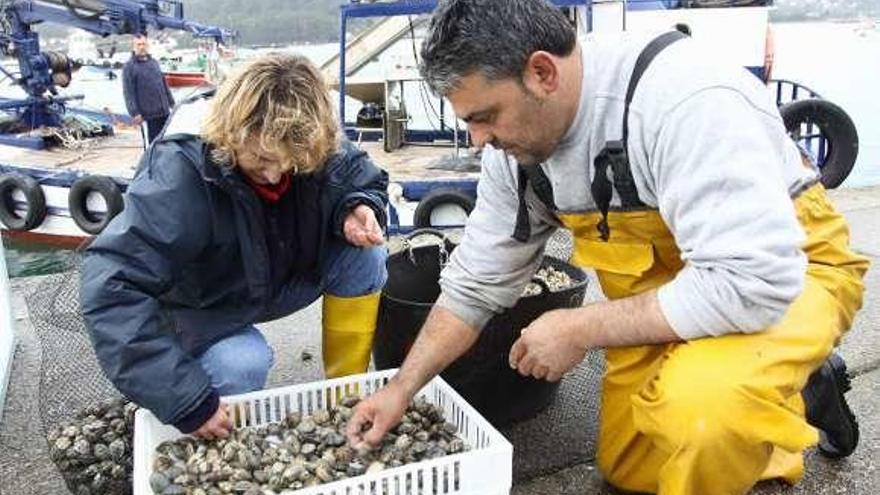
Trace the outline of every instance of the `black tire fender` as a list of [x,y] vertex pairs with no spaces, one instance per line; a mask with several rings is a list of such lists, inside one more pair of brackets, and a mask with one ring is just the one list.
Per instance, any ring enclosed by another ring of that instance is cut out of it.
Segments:
[[475,198],[470,194],[460,189],[447,187],[440,187],[432,190],[424,196],[416,207],[413,218],[413,224],[415,228],[430,228],[434,226],[431,223],[431,213],[438,207],[442,205],[452,204],[460,207],[469,215],[473,210],[475,206]]
[[842,108],[826,100],[818,98],[810,98],[790,102],[781,106],[780,110],[787,132],[796,138],[802,124],[810,123],[816,126],[827,141],[827,153],[824,162],[820,168],[821,176],[821,181],[828,190],[838,187],[849,175],[857,159],[859,143],[858,134],[854,123]]
[[[16,231],[29,231],[41,225],[45,219],[48,211],[44,192],[38,182],[32,177],[18,173],[7,173],[0,176],[0,220],[8,229]],[[17,212],[13,195],[16,190],[20,190],[24,195],[27,206],[27,213],[22,217]]]
[[[77,179],[70,188],[68,199],[68,204],[70,215],[78,227],[89,234],[95,235],[100,233],[115,216],[123,210],[124,202],[120,188],[109,178],[104,176],[90,175]],[[101,195],[107,207],[107,213],[96,213],[88,210],[87,200],[89,196],[93,192]]]

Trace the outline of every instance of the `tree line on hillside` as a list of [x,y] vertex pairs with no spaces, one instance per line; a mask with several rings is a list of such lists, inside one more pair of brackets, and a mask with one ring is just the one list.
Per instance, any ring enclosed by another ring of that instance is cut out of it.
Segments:
[[[331,42],[339,39],[339,6],[348,0],[184,0],[185,16],[203,23],[233,28],[238,30],[240,35],[239,43],[244,45],[284,44],[308,42]],[[357,28],[359,23],[354,23],[351,28]]]
[[[349,0],[184,0],[188,16],[201,22],[234,27],[241,32],[241,44],[277,44],[307,42],[329,42],[338,40],[339,30],[339,6]],[[778,22],[793,21],[855,19],[862,17],[880,17],[880,0],[775,0],[771,15],[772,20]],[[349,33],[362,29],[366,24],[362,21],[352,23],[349,27]]]
[[774,8],[771,12],[771,20],[779,22],[792,21],[821,20],[840,20],[866,18],[880,18],[880,3],[876,0],[777,0]]

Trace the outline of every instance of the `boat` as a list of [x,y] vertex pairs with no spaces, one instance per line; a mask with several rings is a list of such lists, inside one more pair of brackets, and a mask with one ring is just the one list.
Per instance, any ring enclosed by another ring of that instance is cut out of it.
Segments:
[[[404,234],[420,227],[460,227],[475,204],[480,155],[471,149],[467,130],[452,113],[450,104],[429,94],[418,74],[415,54],[425,31],[424,17],[436,7],[436,0],[395,0],[372,3],[351,1],[340,7],[340,44],[338,54],[321,67],[339,96],[339,118],[349,139],[366,151],[390,176],[388,234]],[[112,136],[90,138],[86,149],[23,150],[0,143],[0,179],[13,173],[33,179],[44,193],[46,214],[42,222],[2,226],[4,235],[60,245],[76,245],[98,232],[130,180],[143,149],[138,129],[126,125],[122,116],[97,115],[115,131]],[[802,100],[814,103],[822,100],[816,92],[796,82],[770,80],[773,60],[769,32],[769,2],[762,0],[692,0],[688,3],[712,2],[713,7],[679,8],[678,0],[552,0],[564,9],[581,34],[593,31],[681,29],[713,47],[723,57],[738,62],[767,83],[782,108]],[[823,162],[837,147],[829,147],[825,137],[840,130],[798,121],[791,124],[799,140]],[[195,128],[208,100],[197,96],[178,106],[166,133]],[[0,186],[0,209],[5,206],[27,216],[27,191],[13,189],[5,194]],[[381,18],[358,36],[349,38],[345,34],[349,21],[368,17]],[[92,176],[105,178],[103,189],[91,184],[85,195],[74,186]],[[172,72],[174,83],[201,83],[198,73]],[[796,104],[798,115],[814,110]]]
[[165,71],[163,73],[165,80],[169,87],[173,88],[186,87],[192,87],[210,84],[204,72],[176,71]]
[[[476,200],[476,180],[473,173],[463,173],[473,161],[467,133],[452,112],[449,103],[432,97],[418,74],[416,56],[425,31],[425,17],[438,3],[434,0],[410,0],[374,3],[354,2],[341,6],[340,43],[338,54],[322,64],[325,75],[339,94],[339,121],[344,122],[347,135],[371,153],[376,162],[388,168],[391,178],[388,233],[405,233],[415,228],[461,226]],[[770,0],[552,0],[566,14],[582,36],[588,33],[631,31],[658,32],[678,29],[703,43],[721,58],[740,64],[768,85],[783,113],[799,117],[786,120],[791,132],[805,149],[814,154],[823,171],[823,183],[834,188],[845,179],[855,160],[855,128],[843,110],[826,101],[815,91],[797,82],[772,80],[774,50],[769,19]],[[386,157],[408,153],[427,146],[434,147],[435,156],[445,152],[446,158],[436,158],[429,167],[435,173],[429,180],[395,174],[395,163]],[[371,28],[350,39],[345,34],[351,20],[380,17]],[[831,147],[825,138],[834,133],[844,145]],[[362,104],[356,116],[346,110],[354,99]],[[809,99],[809,106],[793,100]],[[821,111],[822,119],[815,119],[817,111]]]
[[[122,195],[144,150],[143,128],[131,125],[130,118],[101,109],[93,110],[81,106],[85,96],[65,93],[82,63],[76,56],[91,56],[91,39],[87,36],[79,37],[72,54],[40,49],[39,35],[31,27],[48,21],[103,36],[132,34],[148,28],[186,30],[195,37],[221,44],[235,38],[237,33],[226,28],[203,25],[183,18],[183,4],[178,0],[163,1],[155,0],[22,0],[0,7],[0,19],[6,27],[6,36],[0,37],[0,52],[16,55],[17,68],[3,64],[0,69],[18,88],[20,96],[0,99],[0,221],[3,225],[3,235],[62,246],[73,246],[100,232],[124,206]],[[95,60],[85,59],[86,65],[95,65]]]
[[237,52],[231,48],[215,43],[211,40],[197,40],[195,49],[178,50],[166,57],[159,58],[165,79],[169,87],[176,88],[212,85],[223,78],[228,71],[231,65],[242,61],[237,58]]

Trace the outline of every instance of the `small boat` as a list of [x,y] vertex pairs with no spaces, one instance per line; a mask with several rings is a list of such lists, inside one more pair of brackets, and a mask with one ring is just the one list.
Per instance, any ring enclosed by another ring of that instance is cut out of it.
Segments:
[[178,87],[191,87],[205,85],[210,83],[207,79],[204,72],[164,71],[165,80],[169,87],[175,88]]

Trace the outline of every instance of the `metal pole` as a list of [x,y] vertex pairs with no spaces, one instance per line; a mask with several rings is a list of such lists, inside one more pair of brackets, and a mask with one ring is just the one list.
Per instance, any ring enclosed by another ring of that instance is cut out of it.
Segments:
[[454,118],[454,130],[453,134],[454,138],[454,151],[456,159],[460,157],[460,148],[458,135],[459,133],[459,125],[458,118]]
[[346,122],[345,108],[346,78],[346,42],[347,20],[347,8],[341,5],[340,26],[340,40],[339,63],[339,112],[340,120],[339,124],[341,128],[345,128]]
[[10,294],[7,269],[6,263],[5,252],[2,242],[0,242],[0,424],[2,422],[3,413],[7,388],[12,365],[13,356],[15,347],[15,340],[13,330],[13,321],[10,300]]

